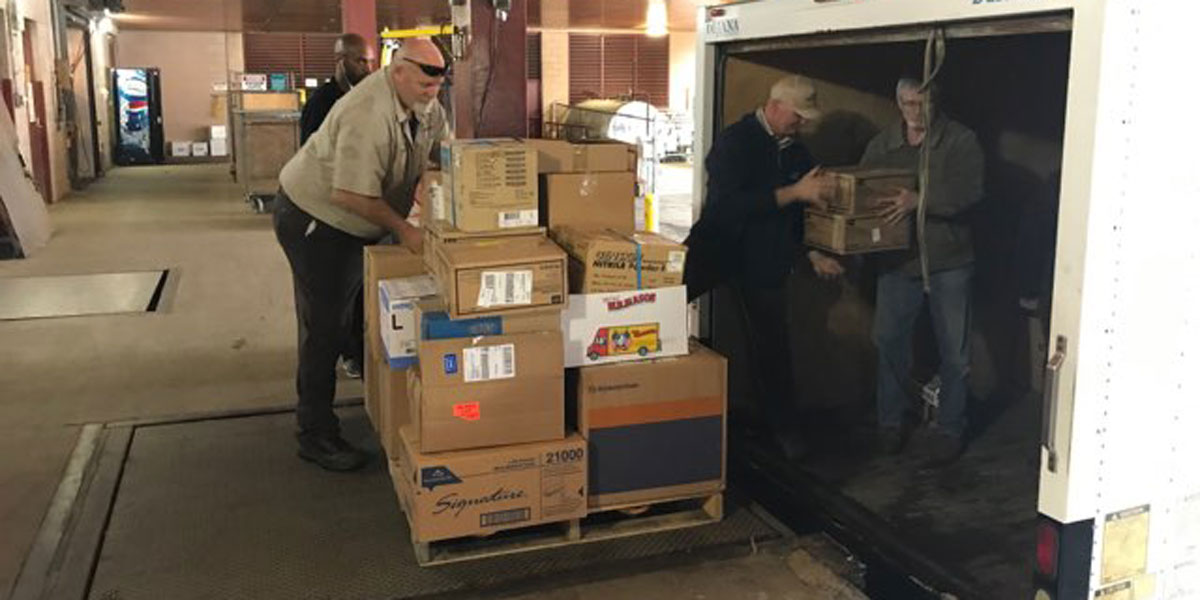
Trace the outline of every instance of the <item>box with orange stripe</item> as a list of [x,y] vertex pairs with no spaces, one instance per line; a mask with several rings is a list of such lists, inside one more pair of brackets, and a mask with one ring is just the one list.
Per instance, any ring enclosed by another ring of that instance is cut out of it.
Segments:
[[571,369],[568,373],[569,389],[572,394],[578,429],[588,441],[589,509],[612,509],[703,496],[725,489],[727,387],[727,365],[724,357],[693,341],[689,356]]

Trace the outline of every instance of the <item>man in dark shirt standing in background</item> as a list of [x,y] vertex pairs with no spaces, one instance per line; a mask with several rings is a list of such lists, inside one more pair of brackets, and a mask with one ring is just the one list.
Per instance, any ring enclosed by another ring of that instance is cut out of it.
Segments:
[[[684,272],[690,300],[725,282],[732,284],[744,318],[758,416],[788,458],[796,459],[804,452],[796,429],[800,421],[792,371],[788,321],[787,279],[802,247],[804,204],[823,207],[835,184],[817,168],[809,151],[795,137],[803,126],[820,118],[813,81],[798,75],[783,78],[773,85],[767,103],[724,130],[715,141],[705,163],[708,176],[708,192],[703,212],[685,242],[690,250]],[[824,278],[841,274],[839,263],[818,253],[807,253],[814,270]]]
[[356,84],[371,72],[367,44],[363,37],[353,33],[346,33],[337,39],[334,50],[336,59],[335,74],[330,80],[315,90],[306,101],[301,117],[301,146],[321,126],[333,105]]

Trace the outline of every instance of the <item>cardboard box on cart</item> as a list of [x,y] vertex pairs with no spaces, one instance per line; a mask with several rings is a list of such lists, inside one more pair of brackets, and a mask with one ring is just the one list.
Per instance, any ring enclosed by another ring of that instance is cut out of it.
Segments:
[[531,139],[524,142],[537,150],[538,173],[542,174],[555,173],[626,172],[636,171],[637,151],[636,147],[630,144],[606,142],[584,143],[573,143],[562,140],[544,139]]
[[633,172],[606,172],[602,173],[559,173],[542,175],[540,190],[540,223],[552,229],[566,224],[586,228],[603,228],[631,234],[636,228],[635,219],[636,178]]
[[567,310],[563,312],[564,363],[567,368],[683,355],[688,353],[687,308],[686,289],[683,285],[658,289],[570,295]]
[[572,293],[589,293],[622,291],[668,287],[683,285],[683,277],[687,248],[658,234],[647,232],[622,233],[614,230],[560,226],[552,231],[552,236],[570,255],[569,274],[570,289]]
[[400,245],[374,245],[364,247],[363,254],[364,292],[363,296],[365,329],[364,338],[364,405],[373,425],[378,429],[378,419],[382,398],[380,392],[384,370],[381,365],[386,363],[380,329],[379,296],[375,291],[381,279],[398,278],[420,275],[424,272],[421,256]]
[[587,510],[587,464],[586,443],[577,433],[561,440],[482,449],[426,454],[419,450],[420,442],[414,427],[401,429],[402,452],[389,466],[397,495],[410,523],[413,541],[430,542],[458,537],[487,535],[504,530],[585,517]]
[[458,229],[469,232],[482,232],[538,225],[537,151],[516,139],[461,139],[444,141],[441,147],[442,170],[441,185],[445,199],[444,217]]
[[566,252],[545,237],[516,237],[472,240],[437,246],[435,275],[439,280],[450,317],[455,319],[493,314],[512,314],[564,306],[566,302],[567,284]]

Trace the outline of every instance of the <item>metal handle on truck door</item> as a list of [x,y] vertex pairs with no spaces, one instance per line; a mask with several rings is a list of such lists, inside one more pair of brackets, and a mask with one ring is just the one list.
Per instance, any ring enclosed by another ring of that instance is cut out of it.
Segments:
[[1067,349],[1067,339],[1063,336],[1057,336],[1055,350],[1046,363],[1043,384],[1042,446],[1048,451],[1047,468],[1050,472],[1057,472],[1058,459],[1056,434],[1057,426],[1059,385],[1061,369],[1065,361]]

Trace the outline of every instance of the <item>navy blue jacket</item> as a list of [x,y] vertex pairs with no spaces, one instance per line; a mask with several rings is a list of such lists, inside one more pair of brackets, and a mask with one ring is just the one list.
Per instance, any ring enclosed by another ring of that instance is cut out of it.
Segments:
[[720,133],[706,159],[708,194],[700,218],[685,241],[689,249],[685,277],[691,299],[726,281],[757,288],[776,288],[784,285],[794,263],[803,238],[803,208],[799,203],[780,208],[776,205],[775,190],[797,181],[815,166],[812,155],[798,140],[781,151],[777,140],[766,131],[754,113],[750,113]]

